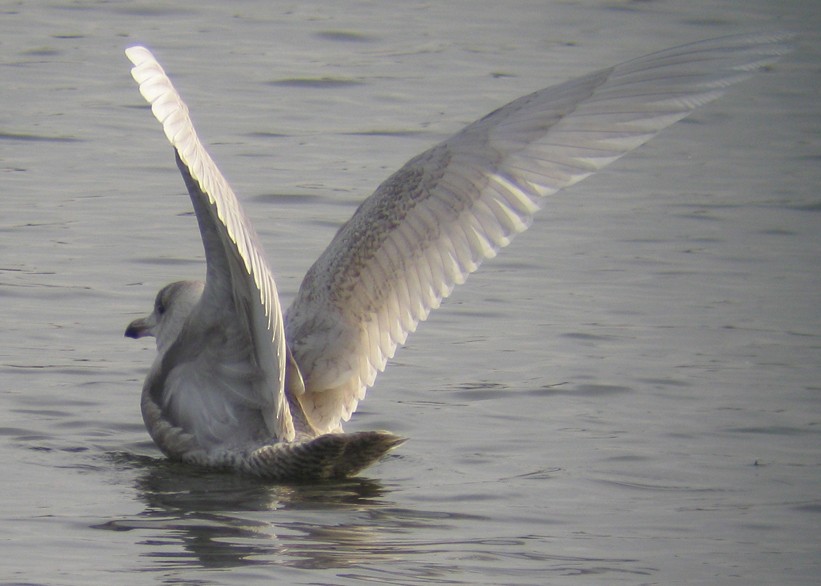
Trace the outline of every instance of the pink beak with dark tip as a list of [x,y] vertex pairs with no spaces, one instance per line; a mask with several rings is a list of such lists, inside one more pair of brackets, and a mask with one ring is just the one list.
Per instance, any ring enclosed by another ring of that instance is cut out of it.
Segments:
[[151,331],[144,318],[140,318],[131,322],[127,327],[124,336],[131,338],[138,339],[143,337],[152,335]]

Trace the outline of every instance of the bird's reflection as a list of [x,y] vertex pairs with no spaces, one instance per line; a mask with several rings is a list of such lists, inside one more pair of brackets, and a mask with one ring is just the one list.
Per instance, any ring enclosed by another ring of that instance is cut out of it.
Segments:
[[310,484],[275,485],[257,478],[210,471],[151,457],[129,456],[125,465],[138,471],[135,483],[137,497],[145,504],[145,510],[138,515],[97,524],[94,528],[118,531],[139,531],[145,536],[137,542],[146,548],[144,555],[153,559],[155,567],[192,566],[213,568],[260,564],[276,564],[297,567],[323,568],[355,565],[363,561],[363,557],[384,557],[387,552],[372,548],[379,541],[380,525],[377,510],[392,506],[384,498],[388,491],[379,482],[365,478]]

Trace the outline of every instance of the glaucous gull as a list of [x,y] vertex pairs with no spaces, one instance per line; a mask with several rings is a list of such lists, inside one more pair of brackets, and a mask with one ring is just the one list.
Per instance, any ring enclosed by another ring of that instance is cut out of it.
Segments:
[[642,144],[701,105],[718,98],[730,86],[789,51],[790,33],[764,33],[725,37],[670,49],[604,69],[514,100],[414,158],[386,180],[359,207],[308,272],[288,313],[283,317],[276,286],[258,238],[235,195],[198,138],[185,104],[152,54],[140,46],[125,51],[134,66],[132,74],[174,148],[178,165],[193,203],[205,251],[206,282],[182,281],[165,286],[157,295],[152,315],[132,322],[125,331],[129,337],[155,336],[158,352],[142,390],[142,414],[151,437],[168,457],[186,462],[252,474],[280,481],[327,479],[354,475],[405,440],[386,431],[343,433],[342,428],[395,351],[452,289],[526,228],[546,197],[587,177]]

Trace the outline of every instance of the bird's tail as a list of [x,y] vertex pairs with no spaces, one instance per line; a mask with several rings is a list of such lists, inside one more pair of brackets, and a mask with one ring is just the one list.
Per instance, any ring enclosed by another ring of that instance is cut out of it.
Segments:
[[226,452],[218,456],[212,453],[206,462],[212,466],[223,467],[277,481],[311,481],[343,478],[352,476],[381,459],[387,452],[397,447],[406,440],[387,431],[368,431],[368,432],[324,434],[310,440],[269,444],[250,450]]

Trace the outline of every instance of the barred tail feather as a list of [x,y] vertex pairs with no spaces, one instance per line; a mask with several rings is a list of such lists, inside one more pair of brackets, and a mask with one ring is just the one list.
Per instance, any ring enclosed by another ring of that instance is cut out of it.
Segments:
[[345,478],[352,476],[381,459],[386,453],[404,443],[405,439],[385,431],[367,431],[354,433],[328,433],[307,441],[282,442],[266,445],[250,450],[227,450],[221,453],[214,453],[183,456],[183,460],[196,464],[220,468],[226,468],[276,481],[310,481]]

